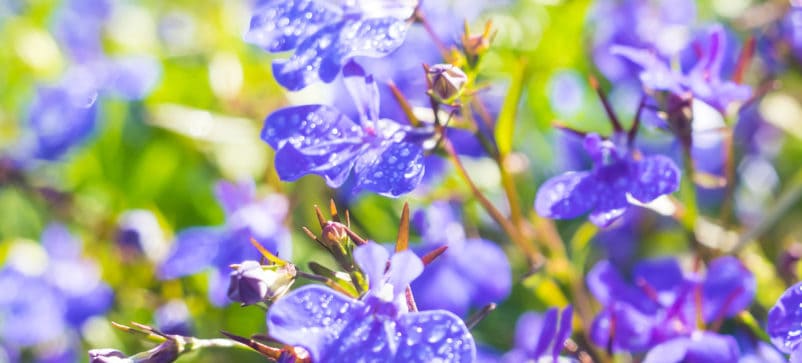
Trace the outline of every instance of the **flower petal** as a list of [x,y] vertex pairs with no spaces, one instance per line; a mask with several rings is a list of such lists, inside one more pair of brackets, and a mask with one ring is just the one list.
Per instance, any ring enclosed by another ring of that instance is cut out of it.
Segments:
[[[643,363],[679,363],[683,362],[688,351],[690,343],[690,339],[685,337],[681,337],[659,344],[650,350],[643,361]],[[719,362],[721,361],[713,360],[709,362]]]
[[394,254],[390,260],[390,268],[388,272],[388,283],[392,285],[394,294],[396,296],[403,294],[407,286],[423,272],[424,267],[420,258],[411,250],[405,250]]
[[540,216],[559,219],[569,218],[573,218],[588,212],[595,206],[597,200],[590,172],[569,172],[554,177],[545,182],[538,191],[535,202],[535,209]]
[[355,168],[358,189],[365,189],[389,197],[396,197],[414,190],[420,182],[424,172],[422,148],[417,144],[402,142],[390,142],[384,150],[362,154]]
[[503,250],[497,244],[481,239],[468,239],[461,251],[449,249],[445,252],[452,255],[456,261],[458,274],[465,281],[464,285],[470,286],[471,301],[472,307],[480,307],[492,302],[500,302],[509,295],[512,285],[512,274],[509,262]]
[[387,263],[390,257],[389,253],[385,247],[374,242],[369,242],[366,244],[355,248],[353,253],[355,262],[367,277],[369,286],[372,290],[381,289],[384,283],[385,272]]
[[705,322],[711,322],[721,317],[731,317],[748,307],[754,298],[756,290],[756,281],[754,275],[745,267],[741,261],[732,256],[725,256],[713,260],[708,267],[707,277],[703,283],[703,305]]
[[558,319],[558,308],[551,308],[545,312],[542,326],[537,343],[532,354],[533,358],[537,359],[545,355],[557,332],[558,326],[557,327]]
[[379,91],[375,81],[371,75],[367,75],[362,67],[351,59],[343,68],[343,80],[356,106],[362,122],[362,126],[366,126],[371,122],[376,122],[379,118]]
[[768,314],[767,325],[767,332],[771,338],[773,344],[779,349],[785,353],[790,353],[798,349],[802,340],[802,281],[786,290],[779,298]]
[[267,2],[255,10],[250,22],[250,28],[243,38],[246,42],[257,45],[270,52],[282,52],[296,48],[302,40],[311,36],[322,27],[335,21],[341,17],[341,10],[324,1],[310,0],[275,0]]
[[725,363],[730,362],[734,363],[738,361],[740,355],[737,343],[732,336],[721,335],[714,333],[697,331],[692,334],[684,362],[689,363],[697,363],[720,362]]
[[424,311],[402,315],[398,322],[398,331],[400,335],[398,350],[394,362],[431,362],[436,361],[462,363],[474,362],[476,355],[476,346],[473,338],[463,321],[450,312],[439,310]]
[[308,174],[317,174],[325,177],[329,186],[338,187],[343,183],[352,167],[354,158],[364,146],[362,139],[363,133],[360,127],[333,107],[321,105],[308,105],[281,109],[267,116],[261,135],[262,139],[277,150],[275,164],[278,173],[282,180],[292,181]]
[[326,351],[342,338],[343,332],[351,322],[360,321],[364,310],[364,303],[324,287],[315,285],[307,285],[291,292],[284,297],[274,302],[268,311],[267,324],[270,336],[283,343],[291,345],[304,347],[316,361],[326,361],[324,356]]
[[568,305],[563,311],[560,316],[559,327],[554,339],[552,350],[552,356],[555,361],[557,361],[558,357],[564,346],[566,341],[571,334],[571,330],[573,311],[572,305]]
[[171,279],[191,274],[198,272],[211,265],[218,254],[218,250],[222,242],[224,232],[221,228],[213,227],[193,227],[182,231],[177,235],[171,251],[166,259],[159,268],[159,275],[161,279]]
[[254,200],[255,196],[255,183],[251,180],[243,180],[243,181],[236,183],[225,181],[220,181],[215,185],[214,192],[217,199],[222,206],[226,214],[231,214],[244,206]]
[[635,163],[635,167],[631,169],[634,173],[630,177],[635,181],[630,185],[629,194],[640,202],[647,203],[663,195],[672,193],[679,189],[680,175],[680,171],[676,164],[670,158],[660,155],[656,155],[647,157],[640,161]]
[[292,91],[300,90],[311,84],[320,80],[328,82],[334,79],[339,72],[342,59],[337,57],[337,62],[331,65],[333,53],[340,53],[333,49],[342,46],[338,41],[341,32],[346,23],[344,20],[327,25],[320,29],[316,33],[302,41],[297,47],[295,53],[288,59],[278,59],[273,61],[272,67],[274,77],[279,84]]
[[672,305],[676,301],[685,280],[684,275],[676,259],[669,257],[667,258],[659,258],[641,261],[635,265],[633,272],[636,280],[635,284],[647,284],[641,288],[652,290],[656,293],[658,302],[665,307]]

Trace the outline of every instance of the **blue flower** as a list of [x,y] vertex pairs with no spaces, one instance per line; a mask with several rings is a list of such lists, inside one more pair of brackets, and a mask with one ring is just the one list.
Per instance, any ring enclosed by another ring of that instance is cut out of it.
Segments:
[[251,19],[249,32],[244,36],[246,41],[259,46],[272,53],[294,50],[294,54],[287,59],[273,60],[273,74],[278,83],[290,90],[299,90],[317,81],[332,82],[347,61],[357,56],[382,57],[388,55],[403,43],[409,25],[407,21],[417,4],[415,0],[365,0],[341,2],[339,6],[333,2],[318,0],[275,0],[263,2],[255,11]]
[[495,243],[483,239],[466,237],[461,222],[455,217],[451,204],[439,200],[425,210],[418,211],[413,217],[413,224],[421,234],[423,243],[419,250],[427,252],[441,246],[447,246],[448,250],[429,265],[419,278],[413,282],[412,286],[418,306],[425,310],[432,309],[442,309],[450,311],[459,316],[465,316],[471,308],[479,308],[492,302],[499,302],[509,295],[512,283],[511,268],[504,251]]
[[[74,238],[64,226],[52,223],[44,231],[41,238],[41,251],[38,246],[12,247],[7,265],[0,269],[0,286],[9,294],[0,294],[0,339],[12,349],[17,349],[42,345],[61,339],[77,345],[70,332],[79,329],[90,317],[104,314],[111,306],[114,298],[112,289],[100,279],[100,272],[95,262],[82,257],[80,241]],[[37,357],[43,361],[73,354],[72,346],[65,346],[57,351],[47,351],[37,352]],[[40,261],[32,257],[40,254],[46,261]],[[73,357],[62,361],[74,361]],[[45,262],[44,266],[36,265]]]
[[424,172],[422,143],[434,135],[434,131],[430,129],[417,129],[378,117],[379,106],[378,89],[372,77],[366,76],[358,64],[351,62],[344,69],[346,85],[353,98],[360,115],[360,122],[356,123],[333,107],[324,105],[312,105],[289,107],[274,112],[266,118],[261,138],[276,150],[275,167],[282,180],[293,181],[307,174],[323,175],[330,187],[341,187],[353,169],[356,179],[356,188],[368,190],[386,196],[395,197],[413,190],[420,182]]
[[405,288],[423,271],[423,264],[412,251],[397,252],[391,259],[385,248],[372,242],[358,247],[354,251],[355,260],[367,277],[370,289],[361,300],[357,300],[321,286],[309,285],[293,291],[273,304],[268,311],[267,323],[270,336],[283,343],[305,348],[316,362],[473,362],[476,355],[475,343],[465,324],[456,316],[447,311],[437,310],[409,312],[404,297]]
[[659,197],[676,191],[679,187],[680,171],[671,159],[660,155],[648,156],[635,160],[634,151],[616,145],[610,140],[605,140],[596,134],[588,134],[584,141],[584,147],[595,163],[591,171],[568,172],[549,179],[539,188],[535,202],[535,209],[541,216],[558,219],[572,218],[590,212],[590,221],[599,226],[607,226],[623,215],[631,205],[627,198],[629,196],[642,203],[648,203]]
[[[697,330],[697,320],[709,324],[735,315],[749,306],[755,295],[756,282],[754,277],[737,258],[728,256],[715,259],[708,264],[706,276],[683,273],[675,259],[667,258],[642,261],[635,265],[630,279],[625,279],[618,269],[607,261],[600,262],[588,273],[587,282],[589,289],[604,307],[593,323],[591,333],[594,343],[600,346],[611,347],[616,351],[640,352],[659,347],[663,343],[674,341],[671,345],[678,344],[688,351],[676,354],[683,355],[695,351],[699,340],[709,339],[719,343],[701,344],[701,349],[709,345],[712,354],[729,354],[730,341],[709,332]],[[721,343],[722,338],[728,342]]]
[[55,160],[60,158],[72,147],[83,142],[93,133],[96,123],[96,100],[97,94],[91,90],[80,90],[80,87],[69,87],[65,85],[60,85],[53,87],[40,87],[30,107],[27,126],[29,133],[24,135],[17,151],[23,160],[31,157],[48,160]]
[[767,326],[767,332],[771,338],[772,342],[781,352],[802,356],[802,349],[800,349],[800,343],[802,343],[802,281],[789,288],[781,295],[769,312]]
[[514,348],[503,356],[502,362],[506,363],[527,362],[531,361],[538,362],[555,362],[562,361],[559,355],[563,348],[566,340],[570,337],[573,308],[569,304],[560,315],[557,308],[552,308],[541,314],[529,312],[522,315],[516,324]]
[[678,337],[655,346],[646,356],[643,361],[645,363],[705,363],[710,362],[737,363],[740,355],[736,341],[733,337],[709,332],[699,331],[695,331],[689,336]]
[[671,68],[669,63],[648,50],[622,46],[615,46],[611,48],[611,52],[622,56],[636,64],[643,69],[640,75],[641,82],[647,89],[670,92],[676,95],[690,93],[696,98],[701,100],[715,108],[720,112],[725,113],[731,104],[744,102],[753,94],[750,86],[740,85],[734,82],[722,80],[722,65],[725,59],[726,51],[726,34],[723,26],[717,25],[710,29],[705,40],[707,47],[699,57],[694,66],[685,72],[679,71]]
[[259,260],[261,255],[250,243],[250,239],[254,238],[275,254],[283,258],[289,258],[291,251],[291,239],[289,233],[282,224],[287,211],[287,202],[282,196],[272,195],[262,199],[257,199],[253,182],[242,182],[238,184],[219,182],[216,188],[217,199],[221,203],[226,214],[226,222],[224,226],[206,227],[194,227],[183,230],[177,235],[169,255],[159,268],[159,276],[163,279],[171,279],[196,273],[210,267],[214,268],[215,272],[210,281],[210,300],[218,306],[228,303],[227,292],[231,264],[239,263],[245,260]]

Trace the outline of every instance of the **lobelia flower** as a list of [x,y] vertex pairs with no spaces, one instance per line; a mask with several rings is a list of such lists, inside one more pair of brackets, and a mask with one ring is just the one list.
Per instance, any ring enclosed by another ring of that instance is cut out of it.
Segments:
[[451,205],[444,201],[436,201],[426,209],[415,213],[412,222],[421,235],[423,243],[418,249],[420,255],[442,246],[448,246],[446,252],[432,262],[412,284],[417,305],[424,310],[433,309],[442,309],[450,311],[459,316],[466,316],[470,308],[480,308],[489,303],[502,301],[509,295],[512,283],[511,268],[504,251],[494,243],[483,239],[466,237],[462,225],[455,215]]
[[610,81],[616,84],[623,82],[627,84],[631,83],[635,69],[625,61],[611,53],[611,45],[623,45],[638,48],[652,48],[661,56],[669,56],[681,50],[690,40],[690,29],[696,19],[696,2],[692,0],[659,0],[653,1],[631,0],[595,0],[588,21],[593,30],[589,33],[591,37],[593,62]]
[[[630,279],[626,279],[617,268],[607,261],[601,261],[588,273],[587,282],[589,289],[604,307],[593,323],[591,333],[592,341],[601,347],[609,347],[616,351],[641,352],[652,349],[657,351],[650,354],[656,362],[706,361],[699,357],[720,357],[709,361],[732,361],[738,357],[737,344],[733,338],[698,330],[697,323],[710,324],[735,315],[749,306],[755,294],[756,285],[755,278],[738,259],[729,256],[717,258],[709,263],[705,278],[697,274],[684,274],[674,258],[665,258],[642,261],[634,266]],[[660,353],[665,350],[675,351],[676,355],[667,355]]]
[[766,330],[771,339],[772,343],[781,351],[791,355],[791,362],[802,362],[802,350],[799,345],[802,341],[802,281],[787,289],[778,299],[774,306],[769,310]]
[[250,27],[244,38],[248,42],[259,46],[271,53],[290,51],[295,51],[288,59],[273,60],[273,74],[278,83],[290,90],[300,90],[317,81],[332,82],[344,64],[354,57],[360,56],[375,57],[385,57],[403,43],[409,25],[408,21],[417,5],[417,0],[356,0],[340,1],[310,0],[270,0],[262,2],[255,10],[250,22]]
[[709,29],[703,42],[707,44],[706,50],[699,42],[699,48],[703,50],[696,62],[690,69],[683,71],[672,69],[668,62],[664,60],[649,50],[623,46],[613,46],[610,52],[624,57],[642,68],[640,79],[644,87],[651,90],[666,91],[678,96],[688,93],[713,107],[722,113],[726,113],[728,107],[732,104],[745,102],[752,94],[751,87],[722,79],[722,67],[726,53],[726,36],[725,29],[720,24]]
[[252,181],[242,182],[235,184],[223,181],[216,184],[215,193],[226,214],[226,222],[223,226],[207,227],[192,227],[179,232],[167,257],[159,268],[159,276],[163,279],[172,279],[196,273],[210,267],[216,270],[210,281],[210,301],[219,306],[228,303],[227,292],[231,265],[246,260],[258,260],[261,256],[249,241],[253,237],[274,254],[283,258],[289,258],[291,251],[291,241],[290,234],[282,224],[287,211],[287,201],[282,196],[272,195],[259,199],[256,195],[255,186]]
[[268,331],[271,337],[283,343],[302,347],[308,351],[315,362],[473,362],[476,355],[475,343],[465,324],[455,314],[442,310],[409,312],[404,296],[405,288],[423,271],[423,263],[412,251],[397,252],[390,258],[388,251],[382,246],[372,242],[354,249],[354,259],[367,277],[369,289],[362,299],[357,300],[322,286],[308,285],[293,291],[273,304],[269,309],[267,319]]
[[[94,262],[81,256],[80,241],[74,238],[64,226],[52,223],[44,231],[41,238],[41,246],[21,244],[11,247],[6,265],[0,271],[0,285],[5,293],[0,295],[0,340],[12,350],[35,347],[34,352],[37,358],[43,361],[64,357],[64,361],[75,361],[73,348],[80,344],[74,334],[90,317],[103,314],[110,308],[113,301],[113,291],[101,281],[98,267]],[[59,349],[37,349],[48,344]]]
[[569,304],[560,315],[557,308],[552,308],[541,314],[530,312],[524,313],[518,320],[516,324],[514,346],[512,350],[504,355],[501,360],[502,363],[535,362],[574,362],[575,360],[558,356],[564,347],[566,340],[570,337],[573,308]]
[[558,219],[573,218],[589,212],[591,222],[599,226],[608,226],[626,212],[631,206],[628,196],[641,203],[648,203],[663,195],[669,194],[679,189],[680,171],[672,160],[662,155],[646,156],[636,160],[634,151],[627,147],[617,145],[611,140],[602,139],[598,134],[588,134],[583,141],[584,148],[594,161],[594,167],[591,171],[568,172],[549,179],[539,188],[535,202],[535,209],[541,216]]
[[324,177],[330,187],[340,187],[353,170],[356,179],[355,188],[368,190],[389,197],[396,197],[411,191],[419,184],[424,173],[423,158],[423,143],[434,136],[434,130],[428,128],[417,129],[378,116],[379,106],[378,89],[371,75],[366,76],[360,66],[353,61],[343,68],[345,83],[359,111],[360,122],[356,123],[333,107],[325,105],[312,105],[289,107],[275,111],[267,117],[261,135],[262,139],[276,150],[275,167],[282,180],[293,181],[307,174],[316,174]]
[[165,334],[170,334],[186,336],[191,336],[193,329],[191,315],[185,302],[177,299],[169,301],[157,308],[154,314],[154,321],[159,331]]

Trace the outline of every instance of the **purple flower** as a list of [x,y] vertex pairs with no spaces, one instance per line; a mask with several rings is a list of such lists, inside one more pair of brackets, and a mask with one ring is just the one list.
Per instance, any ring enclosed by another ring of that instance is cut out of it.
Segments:
[[[601,261],[588,273],[587,282],[589,289],[604,307],[593,323],[591,335],[595,344],[605,347],[610,346],[617,351],[641,352],[679,338],[682,346],[692,352],[697,341],[702,338],[718,339],[696,329],[697,318],[708,324],[733,316],[749,306],[755,294],[756,283],[754,277],[737,258],[729,256],[713,260],[707,267],[706,277],[683,273],[675,259],[667,258],[643,261],[635,265],[630,279],[626,279],[609,261]],[[709,345],[711,350],[728,347],[727,343]],[[727,354],[727,348],[714,354]]]
[[356,180],[356,189],[365,189],[385,196],[394,197],[410,192],[420,183],[424,171],[422,142],[433,136],[433,130],[412,128],[378,116],[379,108],[378,87],[371,76],[366,76],[358,64],[352,62],[344,67],[345,83],[359,111],[360,122],[356,123],[336,109],[325,105],[309,105],[284,108],[270,114],[265,121],[261,136],[272,147],[276,150],[275,167],[282,180],[293,181],[307,174],[323,175],[330,187],[341,187],[353,169]]
[[412,286],[418,306],[425,310],[432,309],[442,309],[450,311],[459,316],[465,316],[471,308],[479,308],[492,302],[499,302],[509,295],[512,283],[511,268],[504,251],[495,243],[480,238],[466,238],[462,225],[455,215],[452,207],[448,202],[440,201],[432,204],[429,208],[417,212],[413,217],[413,223],[422,236],[423,243],[419,250],[424,253],[441,246],[447,246],[448,250],[429,265],[419,278],[413,282]]
[[215,305],[223,305],[227,303],[227,291],[231,264],[239,263],[245,260],[259,260],[260,254],[250,243],[250,239],[254,238],[273,253],[283,258],[289,258],[291,251],[291,239],[289,233],[282,224],[287,210],[287,201],[279,195],[271,195],[262,199],[257,199],[253,182],[243,182],[236,184],[223,181],[216,185],[216,195],[226,214],[226,222],[223,226],[209,227],[194,227],[183,230],[177,235],[171,251],[159,269],[159,276],[163,279],[171,279],[196,273],[213,266],[216,273],[211,277],[210,298]]
[[736,341],[733,337],[709,332],[696,331],[688,337],[684,336],[667,341],[656,346],[648,353],[643,361],[645,363],[705,363],[710,362],[737,363],[740,355]]
[[779,298],[768,314],[767,332],[771,338],[773,344],[780,350],[785,353],[801,352],[799,348],[802,341],[802,281],[786,290]]
[[[81,327],[89,317],[105,313],[110,307],[113,301],[113,291],[100,280],[100,271],[94,262],[81,256],[80,241],[74,238],[64,226],[57,224],[50,224],[43,233],[41,240],[43,250],[39,250],[47,261],[45,266],[36,266],[37,260],[26,260],[39,253],[31,253],[36,246],[31,246],[18,252],[12,247],[7,265],[0,269],[0,286],[3,290],[13,293],[0,294],[0,340],[16,348],[40,345],[60,339],[64,339],[73,343],[67,331]],[[38,357],[45,361],[44,355],[55,353],[44,351]],[[55,355],[71,354],[69,348]]]
[[48,160],[56,160],[65,154],[70,148],[85,141],[94,130],[96,122],[96,93],[91,91],[85,91],[78,87],[69,87],[65,84],[52,87],[40,87],[30,107],[28,118],[28,128],[29,134],[24,135],[18,150],[24,160],[30,157]]
[[249,32],[244,36],[246,41],[259,46],[271,53],[290,51],[294,50],[294,54],[287,59],[273,60],[273,73],[278,83],[290,90],[299,90],[317,81],[332,82],[347,61],[357,56],[384,57],[402,45],[409,26],[407,20],[411,15],[418,1],[404,0],[387,1],[365,0],[341,2],[341,5],[321,0],[274,0],[262,2],[255,11],[251,19]]
[[357,300],[321,286],[309,285],[293,291],[273,304],[268,312],[267,323],[270,336],[283,343],[305,348],[311,355],[314,361],[327,362],[378,361],[399,362],[430,362],[434,361],[473,362],[476,355],[475,343],[465,324],[456,316],[447,311],[437,310],[409,312],[404,299],[405,288],[423,271],[423,264],[417,256],[409,250],[397,253],[391,257],[383,246],[370,242],[354,249],[354,258],[366,276],[370,289],[361,300]]
[[753,94],[750,87],[722,79],[722,67],[726,53],[726,36],[725,29],[718,24],[710,29],[705,40],[707,46],[698,58],[695,64],[688,70],[681,72],[671,68],[668,62],[662,59],[651,51],[624,46],[615,46],[611,48],[611,52],[622,56],[636,64],[643,69],[640,75],[641,82],[647,89],[670,92],[676,95],[681,95],[688,93],[714,107],[720,112],[725,113],[730,104],[746,101]]
[[159,331],[165,334],[179,335],[186,336],[191,336],[193,330],[191,316],[187,306],[185,302],[181,300],[171,300],[156,309],[154,313],[154,321]]
[[628,200],[628,196],[642,203],[648,203],[659,197],[676,191],[679,187],[680,171],[671,159],[661,155],[649,156],[636,160],[632,151],[625,147],[617,146],[613,141],[602,139],[598,134],[588,134],[584,141],[585,149],[595,162],[592,171],[568,172],[549,179],[539,188],[535,202],[535,209],[541,216],[558,219],[573,218],[589,212],[591,221],[598,226],[607,226],[624,214],[631,204]]
[[661,0],[653,1],[631,0],[596,0],[591,11],[589,21],[592,26],[591,39],[594,63],[607,78],[616,83],[629,81],[634,70],[627,62],[612,54],[610,47],[614,45],[622,45],[639,48],[651,48],[662,56],[671,55],[681,50],[689,41],[690,26],[696,21],[696,2],[692,0]]
[[552,360],[543,360],[557,362],[566,340],[570,337],[573,308],[569,304],[560,315],[557,308],[552,308],[541,314],[530,312],[523,314],[519,319],[516,325],[514,348],[502,357],[502,362],[511,363],[529,361],[540,362],[542,358],[552,357]]

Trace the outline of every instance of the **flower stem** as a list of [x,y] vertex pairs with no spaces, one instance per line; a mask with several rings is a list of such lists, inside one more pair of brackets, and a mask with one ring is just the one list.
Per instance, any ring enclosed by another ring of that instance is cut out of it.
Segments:
[[526,242],[518,230],[490,201],[479,189],[468,174],[464,166],[461,162],[453,147],[451,141],[446,138],[443,141],[442,145],[452,162],[456,168],[459,175],[468,185],[475,197],[488,213],[500,226],[509,237],[527,257],[531,264],[537,266],[543,263],[544,258],[540,252],[532,245]]

